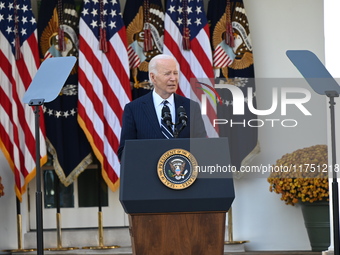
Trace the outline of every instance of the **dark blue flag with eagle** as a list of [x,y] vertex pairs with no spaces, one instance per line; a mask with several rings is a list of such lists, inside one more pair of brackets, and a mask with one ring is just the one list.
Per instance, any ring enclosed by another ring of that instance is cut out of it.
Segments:
[[[257,116],[250,112],[246,101],[251,100],[256,109],[256,99],[254,75],[254,68],[252,46],[250,38],[250,34],[249,25],[244,5],[242,0],[209,0],[207,16],[210,24],[210,29],[211,43],[213,55],[213,65],[215,74],[216,82],[236,86],[243,92],[244,98],[244,115],[233,115],[233,97],[229,89],[216,89],[221,98],[223,104],[218,104],[217,109],[217,114],[219,119],[227,120],[228,124],[219,125],[219,133],[220,137],[228,137],[231,157],[231,163],[239,169],[241,165],[247,165],[255,155],[259,152],[258,137],[258,128],[253,125],[248,125],[248,121],[252,119],[257,119]],[[252,88],[252,92],[249,96],[248,88]]]
[[[52,155],[54,168],[61,182],[66,186],[72,183],[77,177],[92,161],[92,151],[84,133],[78,124],[77,120],[78,82],[77,63],[71,72],[62,89],[59,95],[54,101],[44,104],[44,115],[46,128],[47,144],[48,151]],[[78,58],[78,37],[79,15],[77,11],[73,0],[42,0],[39,11],[38,20],[38,32],[39,46],[41,61],[53,57],[59,57],[74,56]]]
[[133,85],[133,99],[134,99],[150,91],[152,88],[149,81],[148,72],[148,64],[152,57],[162,53],[163,49],[164,21],[164,13],[161,0],[127,0],[125,6],[123,16],[124,23],[126,27],[129,61],[129,65],[131,72],[131,82]]

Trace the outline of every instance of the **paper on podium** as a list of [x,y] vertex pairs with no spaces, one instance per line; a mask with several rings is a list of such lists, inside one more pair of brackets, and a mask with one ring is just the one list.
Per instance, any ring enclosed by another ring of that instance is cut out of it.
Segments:
[[43,61],[41,65],[33,79],[28,89],[25,93],[23,99],[23,103],[29,104],[31,100],[36,100],[38,99],[44,102],[50,102],[54,100],[58,96],[73,67],[76,62],[76,57],[72,56],[64,57],[49,58]]
[[335,91],[340,93],[340,86],[331,75],[316,55],[310,51],[306,50],[289,50],[285,53],[291,61],[296,67],[312,88],[315,92],[324,96],[326,91]]

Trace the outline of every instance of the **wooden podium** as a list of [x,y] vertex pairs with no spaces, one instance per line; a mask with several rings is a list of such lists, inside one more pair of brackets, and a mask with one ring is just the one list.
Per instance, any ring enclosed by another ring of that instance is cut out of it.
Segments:
[[[226,213],[229,209],[234,199],[234,187],[231,173],[226,171],[218,173],[202,172],[209,166],[210,170],[215,169],[226,170],[230,163],[228,138],[195,139],[182,139],[136,140],[126,141],[122,158],[121,173],[120,200],[126,213],[129,214],[130,232],[133,255],[186,255],[190,254],[211,255],[222,255],[224,250],[225,225]],[[176,157],[173,152],[182,150],[188,151],[197,161],[196,167],[201,170],[192,184],[184,189],[178,189],[170,188],[164,184],[158,174],[160,163],[168,154],[172,157]]]

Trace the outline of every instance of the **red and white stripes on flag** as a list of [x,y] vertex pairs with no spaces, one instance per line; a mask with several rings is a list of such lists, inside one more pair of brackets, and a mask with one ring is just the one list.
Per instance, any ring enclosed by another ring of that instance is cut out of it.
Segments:
[[[36,22],[33,15],[30,5],[30,0],[7,0],[3,1],[3,8],[0,8],[0,41],[0,146],[14,174],[15,182],[15,191],[18,198],[21,202],[23,194],[26,190],[28,182],[33,179],[36,173],[36,151],[35,128],[35,115],[33,109],[21,101],[24,95],[37,71],[40,63],[38,49]],[[47,159],[43,115],[42,109],[40,107],[40,148],[41,164],[46,163]]]
[[203,89],[196,89],[202,86],[194,81],[196,79],[211,86],[214,76],[212,65],[212,56],[209,35],[209,28],[205,14],[202,0],[194,1],[185,0],[179,1],[169,1],[166,8],[164,39],[164,49],[163,53],[173,55],[178,61],[180,66],[179,89],[178,93],[201,103],[203,96],[206,100],[206,115],[203,115],[208,137],[218,137],[218,132],[213,126],[213,121],[216,117],[216,104],[212,98],[206,96]]
[[228,67],[234,60],[234,58],[229,57],[229,56],[225,50],[220,46],[222,45],[218,45],[214,51],[213,60],[215,68],[216,67],[222,68],[224,67]]
[[138,55],[133,48],[134,47],[128,46],[128,51],[129,63],[129,67],[132,68],[137,68],[141,63],[140,59]]
[[[125,104],[131,101],[131,92],[129,78],[129,61],[127,52],[125,27],[122,20],[120,9],[119,2],[102,0],[98,1],[87,0],[84,3],[79,26],[80,31],[79,42],[79,81],[78,122],[83,129],[88,139],[97,158],[101,164],[103,177],[111,190],[115,191],[119,187],[120,165],[117,154],[121,130],[121,124],[123,111]],[[96,13],[101,15],[94,15]]]

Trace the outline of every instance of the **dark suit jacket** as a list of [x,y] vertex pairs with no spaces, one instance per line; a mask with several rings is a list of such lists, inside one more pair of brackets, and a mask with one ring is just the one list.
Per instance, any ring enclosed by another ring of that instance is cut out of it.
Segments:
[[[125,140],[136,139],[165,139],[161,131],[160,126],[155,109],[152,96],[152,92],[151,92],[143,96],[134,100],[127,104],[124,109],[120,143],[118,151],[118,156],[120,159],[125,144]],[[188,117],[187,125],[179,134],[178,138],[198,138],[207,137],[206,132],[201,114],[200,108],[198,103],[180,95],[174,94],[174,98],[176,113],[176,124],[178,121],[177,110],[179,106],[183,106]],[[178,131],[181,127],[181,124],[177,126]]]

